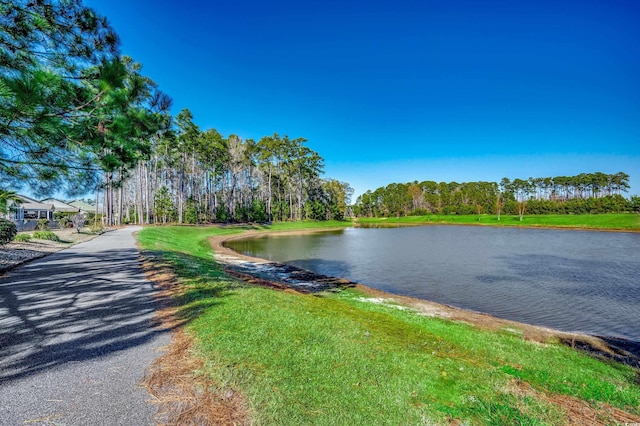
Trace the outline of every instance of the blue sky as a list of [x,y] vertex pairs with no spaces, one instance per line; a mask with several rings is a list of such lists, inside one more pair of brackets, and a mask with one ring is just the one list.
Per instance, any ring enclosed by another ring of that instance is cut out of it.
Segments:
[[307,145],[325,159],[325,176],[349,182],[358,194],[390,183],[428,180],[457,182],[566,175],[599,171],[607,173],[625,172],[631,175],[632,194],[640,194],[640,2],[633,0],[495,1],[456,0],[333,1],[165,1],[85,0],[85,4],[106,15],[122,39],[122,51],[143,64],[143,71],[174,99],[173,113],[189,107],[201,129],[215,128],[225,136],[232,134],[257,139],[275,132],[308,139]]

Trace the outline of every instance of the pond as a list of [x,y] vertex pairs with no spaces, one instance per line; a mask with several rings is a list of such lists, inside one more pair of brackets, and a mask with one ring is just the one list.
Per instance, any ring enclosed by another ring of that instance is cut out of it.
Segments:
[[243,254],[286,263],[326,275],[340,277],[388,292],[437,302],[517,321],[549,327],[565,331],[624,338],[640,341],[640,234],[567,230],[529,229],[434,225],[392,228],[349,228],[345,230],[293,236],[275,236],[229,242],[229,247]]

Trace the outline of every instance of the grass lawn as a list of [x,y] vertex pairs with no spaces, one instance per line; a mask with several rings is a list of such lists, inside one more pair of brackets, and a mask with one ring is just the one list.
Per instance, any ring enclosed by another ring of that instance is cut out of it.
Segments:
[[454,224],[467,224],[495,226],[553,227],[624,230],[640,230],[640,214],[594,214],[572,215],[537,215],[525,216],[521,222],[518,216],[508,216],[502,215],[499,222],[496,215],[435,215],[382,218],[358,218],[357,223],[367,225],[402,224],[427,224],[431,223]]
[[[543,344],[526,341],[514,330],[495,332],[480,331],[469,325],[421,315],[404,307],[378,303],[353,289],[319,295],[305,295],[253,286],[229,278],[213,261],[208,237],[257,227],[184,227],[147,227],[137,235],[143,249],[154,254],[157,260],[170,264],[179,277],[184,292],[178,299],[181,315],[188,318],[187,331],[196,339],[195,353],[204,359],[204,368],[199,373],[214,379],[221,391],[231,388],[245,396],[253,424],[375,425],[450,424],[455,420],[467,424],[564,424],[568,416],[568,407],[575,403],[604,423],[611,420],[611,406],[640,417],[640,391],[638,372],[629,367],[599,361],[564,346],[550,342]],[[280,230],[328,224],[280,224],[269,229]]]

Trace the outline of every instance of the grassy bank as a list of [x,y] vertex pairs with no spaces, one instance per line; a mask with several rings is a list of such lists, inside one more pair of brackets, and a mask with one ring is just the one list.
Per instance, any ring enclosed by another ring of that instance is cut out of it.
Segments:
[[572,215],[537,215],[525,216],[522,221],[516,216],[501,216],[500,220],[494,215],[438,215],[434,215],[382,218],[360,218],[356,221],[361,224],[370,225],[399,224],[458,224],[498,226],[550,227],[596,229],[611,230],[625,230],[640,231],[640,214],[594,214]]
[[[477,424],[563,424],[577,409],[605,423],[615,418],[624,424],[624,413],[608,406],[640,416],[640,390],[637,373],[629,367],[602,362],[555,343],[540,344],[524,341],[516,329],[493,332],[480,331],[468,325],[420,315],[410,310],[380,303],[351,288],[336,294],[304,295],[256,287],[230,279],[213,262],[208,236],[241,232],[245,228],[149,227],[139,233],[140,245],[176,270],[184,290],[178,301],[181,315],[188,318],[187,331],[196,338],[196,351],[205,361],[205,368],[200,373],[213,378],[222,390],[231,388],[245,395],[253,424],[307,424],[328,425],[343,424],[449,424],[455,420]],[[316,226],[286,224],[272,227],[277,230]]]

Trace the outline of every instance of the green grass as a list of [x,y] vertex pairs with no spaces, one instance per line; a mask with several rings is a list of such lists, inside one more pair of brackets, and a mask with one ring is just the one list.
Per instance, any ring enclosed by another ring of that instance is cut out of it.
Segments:
[[36,239],[55,241],[57,242],[61,240],[59,238],[54,232],[46,230],[40,231],[34,231],[33,234],[33,238]]
[[[538,344],[525,341],[517,333],[480,331],[468,325],[419,315],[410,310],[372,302],[352,288],[336,294],[299,295],[246,285],[229,278],[214,264],[208,241],[208,236],[240,232],[248,227],[148,227],[138,234],[142,246],[173,266],[180,278],[186,293],[179,299],[181,314],[190,319],[186,329],[196,338],[196,351],[205,361],[205,369],[199,373],[215,379],[221,389],[232,388],[245,394],[254,424],[373,425],[448,424],[454,420],[475,424],[562,424],[564,416],[558,407],[535,396],[533,392],[517,392],[515,387],[524,383],[539,392],[568,395],[587,401],[594,406],[606,403],[640,415],[640,390],[637,372],[626,366],[598,361],[559,344]],[[271,229],[296,229],[296,224],[283,224]],[[314,224],[304,224],[299,227],[310,228]]]
[[281,230],[290,229],[294,230],[305,229],[313,229],[336,228],[346,227],[352,225],[352,222],[348,221],[338,221],[332,220],[330,221],[312,221],[290,222],[277,222],[270,226],[270,230]]
[[21,234],[17,234],[14,238],[14,241],[19,242],[27,242],[31,241],[32,237],[30,234],[26,233],[19,233]]
[[572,215],[537,215],[525,216],[521,222],[518,216],[508,216],[502,215],[499,222],[496,215],[438,215],[434,215],[382,218],[359,218],[357,222],[364,225],[381,226],[388,224],[430,224],[434,223],[451,224],[466,224],[496,226],[553,227],[581,228],[592,229],[635,230],[640,230],[640,214],[594,214]]

